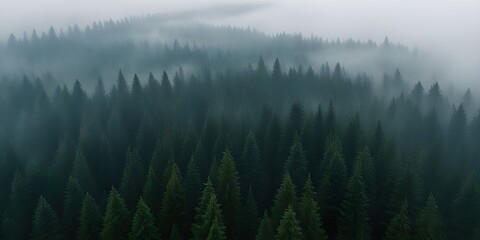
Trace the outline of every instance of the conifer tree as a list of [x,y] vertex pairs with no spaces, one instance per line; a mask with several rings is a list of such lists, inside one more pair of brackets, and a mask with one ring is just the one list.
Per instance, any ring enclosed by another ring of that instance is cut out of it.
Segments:
[[121,182],[120,191],[129,209],[133,210],[138,198],[142,192],[142,186],[145,181],[144,179],[145,175],[142,162],[141,161],[140,156],[136,150],[128,149],[126,155],[126,162]]
[[163,198],[162,202],[162,206],[160,215],[161,217],[162,227],[161,231],[163,236],[170,236],[174,223],[182,234],[186,231],[187,218],[186,213],[186,199],[182,181],[177,172],[173,171],[167,185]]
[[264,214],[259,226],[256,237],[254,238],[257,240],[274,240],[274,237],[272,228],[271,224],[270,219],[266,210],[265,209]]
[[343,158],[340,151],[337,148],[336,152],[334,149],[333,155],[327,170],[320,184],[319,191],[320,195],[319,202],[322,207],[323,224],[327,233],[330,238],[334,237],[337,233],[338,228],[337,224],[340,213],[340,206],[344,198],[347,181],[347,176],[346,169]]
[[82,205],[82,198],[84,195],[83,191],[76,179],[72,176],[70,176],[66,188],[65,193],[63,213],[62,221],[63,225],[63,234],[65,238],[71,239],[75,239],[75,231],[77,228],[79,222],[78,222]]
[[128,211],[125,202],[118,192],[112,187],[108,198],[106,210],[103,220],[103,227],[100,235],[101,239],[105,240],[110,239],[127,239],[130,226],[130,220]]
[[202,193],[202,186],[200,174],[197,167],[195,159],[192,157],[188,165],[187,170],[185,176],[185,189],[187,202],[188,214],[189,215],[193,217],[195,208],[198,201]]
[[78,149],[77,152],[73,165],[72,173],[71,175],[77,180],[79,185],[86,191],[93,193],[96,193],[97,187],[96,188],[96,183],[90,168],[87,163],[80,149]]
[[207,240],[224,240],[226,239],[224,227],[220,224],[219,223],[219,219],[217,218],[215,218],[210,229]]
[[416,221],[416,239],[423,240],[428,240],[432,239],[443,240],[447,239],[444,231],[442,222],[440,214],[437,207],[436,201],[432,193],[428,197],[425,207],[421,211]]
[[272,209],[272,229],[276,229],[279,225],[283,215],[288,206],[296,207],[297,198],[296,195],[296,188],[291,179],[289,174],[286,173],[280,186],[277,191]]
[[218,195],[219,202],[222,206],[222,210],[225,222],[227,238],[232,238],[238,234],[238,227],[237,216],[239,215],[240,205],[240,189],[238,181],[238,172],[235,163],[231,154],[230,150],[227,148],[224,153],[224,156],[221,163],[219,170],[219,174],[217,191]]
[[133,218],[131,229],[128,236],[130,240],[158,239],[160,239],[160,233],[158,227],[154,223],[154,218],[152,213],[149,207],[145,203],[142,198],[140,198],[137,205],[137,209],[135,214]]
[[76,234],[76,239],[81,240],[90,240],[99,239],[102,221],[99,209],[92,197],[87,192],[84,197],[80,212],[79,225]]
[[304,239],[309,240],[323,240],[327,238],[322,226],[321,218],[320,218],[318,205],[316,201],[317,197],[313,184],[309,176],[304,185],[303,191],[303,195],[300,202],[299,213],[299,218],[300,226],[304,235]]
[[205,229],[202,229],[202,225],[203,226],[205,221],[204,216],[206,213],[209,203],[211,195],[211,193],[215,195],[215,191],[212,184],[210,180],[210,178],[208,178],[206,183],[204,184],[205,186],[202,192],[202,194],[201,198],[200,198],[195,210],[195,222],[192,227],[192,232],[194,236],[195,239],[201,239],[203,235],[205,238],[206,236]]
[[243,194],[247,193],[247,192],[251,186],[254,192],[257,196],[261,193],[263,188],[262,184],[262,174],[260,162],[260,154],[256,139],[254,134],[251,130],[247,137],[243,148],[242,155],[241,159],[239,163],[240,180]]
[[284,213],[276,234],[275,239],[280,240],[300,240],[304,239],[298,220],[296,219],[296,215],[291,205],[289,205],[285,211]]
[[56,239],[61,239],[61,236],[59,232],[58,225],[58,220],[57,216],[55,212],[47,202],[43,196],[40,196],[34,216],[33,220],[32,237],[33,240]]
[[[201,239],[207,239],[209,235],[211,229],[215,221],[216,221],[220,228],[224,229],[225,227],[222,220],[222,212],[220,208],[220,204],[218,203],[216,198],[215,193],[211,192],[208,198],[208,202],[206,206],[205,210],[201,216],[199,216],[199,220],[195,223],[193,227],[193,231],[194,239],[200,240]],[[204,193],[208,193],[205,190]]]
[[258,213],[257,207],[252,189],[250,188],[241,212],[241,220],[239,225],[240,227],[241,238],[244,239],[254,239],[259,224]]
[[307,177],[307,163],[305,158],[305,154],[301,143],[298,134],[296,134],[294,140],[293,144],[291,147],[290,153],[287,161],[285,165],[285,171],[288,172],[291,177],[292,181],[298,189],[304,184]]
[[397,214],[393,216],[387,227],[386,232],[384,238],[386,240],[407,240],[411,239],[411,230],[409,217],[408,216],[407,204],[406,200],[400,209],[400,210]]
[[368,203],[368,199],[365,193],[365,187],[362,176],[362,162],[358,161],[355,166],[354,172],[346,189],[345,197],[342,203],[340,212],[339,223],[339,239],[370,239],[369,232]]
[[480,191],[476,181],[476,173],[472,171],[468,176],[464,182],[459,192],[453,202],[451,219],[450,228],[451,238],[456,239],[473,239],[475,227],[478,225],[479,221],[478,214],[479,210],[478,208],[480,195]]
[[151,208],[153,213],[155,213],[159,211],[161,204],[162,194],[161,196],[159,180],[152,166],[150,165],[147,176],[145,184],[143,188],[142,200],[143,198],[145,203],[145,204]]

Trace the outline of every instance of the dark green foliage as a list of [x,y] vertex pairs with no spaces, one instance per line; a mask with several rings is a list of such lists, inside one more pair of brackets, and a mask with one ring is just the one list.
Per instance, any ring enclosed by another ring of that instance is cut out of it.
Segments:
[[107,240],[108,239],[127,239],[128,233],[131,227],[130,222],[130,216],[128,212],[127,207],[124,200],[116,190],[112,188],[109,195],[105,213],[103,220],[103,227],[100,235],[101,239]]
[[292,146],[290,152],[288,159],[285,165],[285,171],[288,172],[292,179],[292,181],[299,190],[300,188],[305,181],[307,176],[307,164],[304,151],[298,135],[295,135],[294,141]]
[[217,218],[215,218],[209,232],[207,240],[224,240],[226,239],[225,234],[225,227],[219,224],[219,219]]
[[82,189],[77,181],[74,177],[70,176],[66,187],[64,200],[63,215],[62,219],[63,227],[62,231],[65,238],[71,239],[75,239],[75,231],[79,223],[79,219],[82,206],[82,200],[84,193]]
[[291,179],[288,173],[284,177],[282,183],[278,189],[275,197],[274,204],[272,208],[272,229],[276,229],[279,225],[284,213],[288,206],[292,206],[296,208],[297,199],[296,194],[296,188]]
[[187,210],[187,204],[182,180],[176,171],[172,171],[171,175],[169,180],[163,197],[162,204],[161,213],[160,211],[162,229],[161,230],[163,236],[170,236],[174,224],[176,225],[180,233],[186,232],[187,214],[186,216]]
[[239,170],[240,174],[240,179],[242,191],[243,195],[247,193],[250,187],[253,188],[253,192],[257,195],[261,194],[263,190],[261,165],[259,148],[258,147],[255,135],[251,130],[247,137],[243,148],[242,155],[238,165]]
[[416,239],[423,240],[435,240],[433,239],[443,240],[447,239],[445,233],[442,222],[440,214],[437,208],[437,205],[434,197],[431,193],[427,200],[425,207],[421,211],[416,221]]
[[76,232],[76,239],[81,240],[90,240],[99,239],[102,221],[99,209],[94,200],[91,196],[87,193],[83,199],[83,201],[80,213],[79,222],[79,226]]
[[187,202],[187,214],[190,223],[193,221],[194,211],[200,197],[202,193],[202,186],[200,174],[196,165],[194,157],[192,157],[188,165],[187,170],[185,176],[185,182],[184,180],[186,198]]
[[226,149],[219,170],[219,180],[217,190],[219,202],[221,205],[225,222],[227,238],[231,238],[238,235],[238,221],[237,216],[239,215],[240,207],[240,189],[238,179],[238,172],[236,169],[236,165],[230,152],[228,149]]
[[398,213],[396,213],[390,221],[387,227],[384,239],[387,240],[407,240],[411,239],[411,229],[409,217],[408,218],[407,202],[405,201],[401,207]]
[[[210,231],[215,223],[222,231],[225,227],[223,224],[222,212],[216,198],[215,193],[211,192],[208,198],[206,208],[204,208],[204,211],[199,210],[198,220],[193,226],[193,235],[194,235],[193,239],[206,239],[210,235]],[[204,190],[204,195],[206,198],[205,194],[208,194],[208,192]],[[206,189],[208,186],[208,181],[207,183]],[[202,199],[203,201],[203,196]]]
[[326,233],[323,229],[322,223],[320,218],[318,205],[316,201],[317,197],[313,184],[309,176],[304,185],[303,191],[303,195],[300,202],[299,212],[299,216],[300,226],[304,235],[304,239],[309,240],[322,240],[327,239]]
[[208,178],[208,179],[203,190],[201,198],[199,200],[195,213],[195,222],[192,227],[192,231],[195,239],[200,239],[204,238],[208,236],[203,227],[205,223],[205,219],[204,217],[207,211],[208,205],[209,207],[210,199],[212,194],[215,195],[215,191],[212,184],[210,180],[210,178]]
[[74,162],[72,172],[72,176],[77,180],[79,185],[86,191],[89,192],[96,193],[96,189],[97,189],[95,180],[86,160],[83,155],[81,151],[77,151],[77,153]]
[[368,199],[365,193],[365,187],[362,175],[363,169],[363,162],[357,161],[353,174],[348,185],[347,186],[345,196],[341,206],[339,222],[339,239],[370,239],[369,230],[369,216]]
[[291,205],[289,205],[286,209],[284,213],[281,221],[279,226],[277,230],[277,234],[275,235],[275,239],[282,240],[299,240],[304,239],[298,220],[296,219],[296,215]]
[[333,150],[333,155],[330,161],[330,163],[324,176],[320,183],[319,190],[319,203],[322,207],[321,209],[324,227],[329,237],[333,237],[337,234],[338,228],[337,224],[340,213],[340,205],[344,199],[345,192],[347,184],[347,176],[345,164],[339,148]]
[[58,225],[58,220],[57,216],[55,212],[47,202],[42,195],[39,199],[35,212],[33,220],[32,237],[33,240],[43,240],[58,239],[62,239],[62,238],[59,232]]
[[129,233],[129,239],[133,240],[133,239],[137,240],[152,239],[160,239],[160,233],[158,227],[154,223],[154,218],[152,213],[149,207],[145,203],[142,198],[140,198],[137,205],[137,209],[134,215],[131,229]]
[[256,206],[255,200],[252,189],[250,189],[241,210],[241,218],[239,222],[240,235],[242,239],[254,239],[256,234],[259,222],[257,204]]
[[148,172],[145,184],[144,183],[143,190],[142,199],[144,200],[145,204],[151,208],[154,213],[158,212],[160,208],[161,204],[162,194],[160,191],[160,182],[152,166],[150,166]]
[[463,239],[473,239],[475,227],[478,226],[480,219],[478,218],[480,193],[478,192],[480,191],[478,185],[476,181],[476,175],[474,171],[468,175],[461,188],[453,202],[452,215],[450,224],[451,234],[450,238]]
[[266,210],[265,210],[264,214],[259,226],[256,237],[254,238],[257,240],[273,240],[274,238],[274,236],[271,224],[270,219]]
[[126,155],[126,162],[121,182],[120,191],[126,203],[128,208],[132,210],[134,209],[138,198],[142,193],[142,187],[145,182],[145,174],[142,162],[141,161],[140,156],[136,150],[128,149]]

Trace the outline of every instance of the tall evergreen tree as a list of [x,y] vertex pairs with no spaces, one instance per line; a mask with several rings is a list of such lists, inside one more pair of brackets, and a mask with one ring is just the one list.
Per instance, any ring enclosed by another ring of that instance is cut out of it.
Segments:
[[133,218],[132,226],[128,236],[130,240],[160,239],[160,233],[158,227],[154,223],[154,218],[152,213],[149,207],[145,203],[142,198],[140,198],[137,205],[137,209],[135,214]]
[[236,165],[231,154],[230,150],[227,148],[224,153],[224,156],[221,163],[219,170],[218,186],[217,190],[219,201],[221,205],[225,221],[226,231],[227,238],[233,238],[238,235],[238,227],[237,216],[239,215],[240,207],[240,189],[238,181],[238,172],[236,168]]
[[275,239],[282,240],[299,240],[304,239],[298,220],[296,219],[296,215],[291,205],[289,205],[285,211],[284,213],[276,234]]
[[75,232],[79,223],[80,212],[82,205],[82,200],[84,193],[82,189],[76,179],[72,176],[70,176],[66,187],[64,201],[63,215],[62,219],[63,227],[62,231],[65,238],[71,239],[75,239]]
[[242,207],[241,215],[241,219],[239,221],[239,227],[241,235],[240,235],[242,239],[254,239],[255,237],[259,222],[258,216],[258,212],[257,207],[252,189],[250,188],[244,204]]
[[186,232],[187,223],[186,208],[186,199],[182,181],[180,177],[177,172],[173,171],[167,185],[166,190],[164,194],[162,202],[162,206],[160,215],[161,217],[162,227],[161,231],[163,236],[170,236],[174,223],[176,225],[180,233]]
[[473,239],[475,227],[479,224],[480,219],[478,217],[479,212],[478,205],[479,207],[480,191],[476,181],[476,176],[475,172],[471,172],[468,176],[464,182],[459,192],[453,202],[451,219],[450,226],[450,231],[451,235],[448,237],[455,239]]
[[79,222],[79,226],[76,233],[76,239],[81,240],[90,240],[99,239],[100,235],[102,220],[99,209],[92,197],[87,193],[86,193],[84,198],[80,212]]
[[305,158],[305,154],[301,143],[298,134],[295,134],[294,142],[291,148],[289,157],[285,165],[285,171],[288,172],[291,177],[293,182],[298,189],[304,184],[307,177],[307,163]]
[[341,215],[339,219],[339,239],[370,239],[369,229],[368,204],[368,199],[365,193],[365,187],[362,176],[362,162],[358,161],[355,166],[354,172],[346,189],[345,197],[342,203],[340,213]]
[[106,210],[103,220],[103,227],[100,235],[101,239],[107,240],[108,239],[128,239],[128,232],[130,228],[130,220],[128,211],[125,202],[118,192],[112,187],[108,198]]
[[207,240],[224,240],[226,239],[224,227],[220,224],[219,223],[219,219],[217,218],[215,218],[213,222],[208,235]]
[[263,189],[262,182],[262,174],[260,162],[260,154],[256,139],[254,133],[250,131],[246,139],[243,149],[241,158],[238,165],[240,174],[240,180],[243,194],[247,193],[247,192],[251,186],[254,192],[257,196],[261,193]]
[[151,208],[153,213],[155,213],[159,212],[159,211],[161,204],[162,195],[160,191],[160,182],[152,166],[150,165],[147,176],[145,184],[143,188],[142,200],[143,198],[145,203],[145,204]]
[[423,240],[429,240],[434,239],[443,240],[447,239],[442,223],[440,214],[437,208],[437,205],[433,194],[430,194],[427,200],[425,207],[421,211],[416,221],[416,239]]
[[128,208],[132,210],[135,208],[136,200],[141,195],[143,183],[145,183],[145,174],[141,160],[140,156],[136,150],[128,149],[126,155],[126,162],[121,182],[120,191],[126,203]]
[[270,219],[266,210],[265,209],[264,214],[259,226],[256,237],[254,238],[257,240],[274,240],[274,236],[271,224]]
[[408,216],[407,204],[406,200],[400,209],[400,210],[391,220],[388,225],[387,228],[384,239],[387,240],[406,240],[411,239],[411,230],[409,217]]
[[59,232],[58,225],[58,220],[57,216],[55,212],[47,202],[42,195],[39,199],[35,212],[33,222],[32,235],[32,239],[35,240],[58,239],[62,238]]
[[300,226],[304,235],[304,239],[309,240],[321,240],[328,239],[322,225],[321,218],[320,218],[318,205],[316,201],[317,197],[313,184],[309,176],[304,186],[303,191],[303,195],[300,202],[299,216]]
[[284,176],[282,183],[278,189],[275,197],[274,204],[272,208],[272,228],[275,229],[278,227],[282,218],[283,214],[289,205],[296,208],[297,197],[296,196],[296,188],[291,179],[288,173]]

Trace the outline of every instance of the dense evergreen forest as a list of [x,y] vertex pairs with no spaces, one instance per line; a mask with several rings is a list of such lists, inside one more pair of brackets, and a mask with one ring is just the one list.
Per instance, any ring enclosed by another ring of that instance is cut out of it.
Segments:
[[[245,38],[254,36],[261,40],[257,50],[246,53],[225,45],[217,48],[180,46],[176,40],[171,48],[164,43],[159,51],[150,51],[151,44],[118,40],[109,44],[108,36],[116,36],[139,19],[96,26],[83,31],[74,28],[58,37],[52,27],[50,33],[21,40],[11,36],[7,44],[0,48],[8,56],[14,56],[21,70],[12,71],[11,65],[0,67],[0,208],[2,239],[272,239],[464,239],[480,239],[480,188],[475,172],[480,170],[480,115],[472,93],[468,89],[460,102],[447,95],[438,82],[412,80],[405,76],[414,75],[421,66],[390,66],[399,55],[414,57],[406,48],[388,43],[332,42],[287,34],[271,37],[255,31],[231,28],[204,28],[211,32],[236,33]],[[355,73],[337,63],[321,62],[318,67],[301,56],[310,50],[343,48],[350,52],[357,47],[388,54],[381,56],[384,73],[381,82],[368,73]],[[92,78],[115,70],[116,77],[99,78],[93,85]],[[76,75],[81,70],[88,71],[91,66],[102,70]],[[52,65],[52,72],[43,75],[41,70]],[[181,65],[193,66],[187,73]],[[54,65],[63,59],[65,65]]]

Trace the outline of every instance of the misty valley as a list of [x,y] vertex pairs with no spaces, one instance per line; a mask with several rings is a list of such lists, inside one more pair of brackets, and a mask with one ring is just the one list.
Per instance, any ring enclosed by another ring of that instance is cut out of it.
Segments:
[[480,107],[475,86],[455,83],[456,74],[444,63],[420,48],[409,48],[386,37],[383,42],[333,39],[289,33],[269,34],[250,28],[211,25],[202,23],[175,24],[164,21],[160,14],[116,20],[99,21],[84,27],[75,26],[7,36],[0,46],[0,239],[193,239],[197,240],[248,239],[265,240],[378,239],[459,240],[480,239],[480,188],[476,172],[480,171]]

